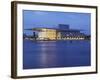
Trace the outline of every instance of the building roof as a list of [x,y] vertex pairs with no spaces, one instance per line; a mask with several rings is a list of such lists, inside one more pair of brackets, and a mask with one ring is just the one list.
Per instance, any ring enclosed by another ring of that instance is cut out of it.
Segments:
[[38,27],[36,28],[24,29],[25,30],[39,31],[42,31],[42,29],[50,29],[58,31],[81,31],[83,30],[75,29],[63,29],[59,28],[61,29],[57,28],[50,28],[42,27]]

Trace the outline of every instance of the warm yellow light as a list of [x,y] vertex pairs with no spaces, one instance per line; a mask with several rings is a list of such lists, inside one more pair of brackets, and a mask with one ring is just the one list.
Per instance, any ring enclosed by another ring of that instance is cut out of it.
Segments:
[[56,34],[56,30],[50,29],[42,29],[42,32],[39,32],[39,33],[38,37],[42,37],[41,38],[53,40],[56,39],[57,35]]

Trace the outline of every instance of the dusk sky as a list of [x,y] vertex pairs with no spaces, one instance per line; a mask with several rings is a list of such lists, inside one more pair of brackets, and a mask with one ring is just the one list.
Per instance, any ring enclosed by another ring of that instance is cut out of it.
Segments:
[[[68,12],[59,12],[45,11],[36,11],[32,10],[34,11],[28,10],[23,10],[23,21],[24,29],[32,28],[37,27],[43,27],[54,28],[52,27],[57,28],[59,24],[65,24],[69,25],[71,29],[79,29],[83,30],[82,32],[86,34],[90,34],[91,19],[91,14],[89,13],[82,13]],[[32,31],[28,31],[24,30],[24,33],[31,35],[32,33]]]

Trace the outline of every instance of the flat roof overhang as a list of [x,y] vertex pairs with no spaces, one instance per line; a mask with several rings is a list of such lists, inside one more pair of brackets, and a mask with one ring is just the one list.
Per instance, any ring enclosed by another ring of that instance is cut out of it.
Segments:
[[44,30],[42,29],[48,29],[55,30],[59,32],[74,32],[78,31],[82,31],[84,30],[74,29],[64,29],[52,28],[31,28],[29,29],[23,29],[26,30],[36,31],[40,32]]

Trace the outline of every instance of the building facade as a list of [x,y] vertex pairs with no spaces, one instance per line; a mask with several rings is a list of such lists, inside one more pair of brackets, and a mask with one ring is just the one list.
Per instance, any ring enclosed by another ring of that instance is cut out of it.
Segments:
[[38,39],[41,40],[56,40],[56,35],[57,37],[56,32],[56,30],[54,29],[42,28],[40,32],[38,34]]
[[60,24],[59,23],[58,28],[44,28],[46,27],[42,28],[33,28],[32,31],[37,31],[38,32],[37,39],[38,40],[84,40],[87,35],[86,35],[83,33],[81,33],[81,30],[74,29],[70,29],[69,25],[64,24]]

